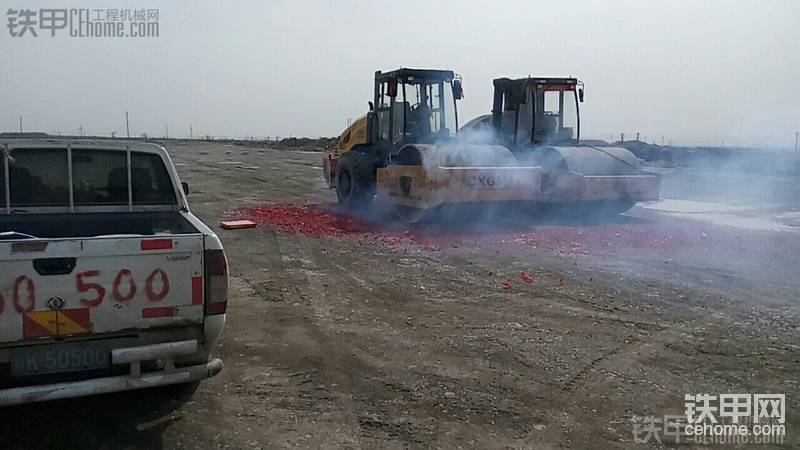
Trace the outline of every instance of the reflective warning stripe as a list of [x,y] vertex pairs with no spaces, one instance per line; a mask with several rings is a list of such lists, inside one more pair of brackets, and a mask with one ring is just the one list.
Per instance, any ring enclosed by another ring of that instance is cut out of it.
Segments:
[[176,307],[151,307],[142,309],[142,318],[153,318],[168,317],[172,317],[176,315]]
[[197,277],[192,277],[192,305],[199,305],[203,304],[203,294],[204,296],[203,287],[203,278],[199,276],[195,276]]
[[90,316],[90,310],[87,308],[58,311],[42,311],[26,313],[23,316],[23,334],[24,338],[33,338],[49,336],[69,335],[87,333],[91,333],[92,327]]
[[143,240],[140,242],[141,250],[145,251],[152,250],[164,250],[173,248],[173,241],[170,239],[155,239],[151,240]]
[[25,313],[23,316],[23,334],[25,338],[33,338],[47,336],[54,336],[58,334],[57,311],[43,311],[41,312],[35,312]]
[[58,311],[58,335],[67,335],[85,333],[90,333],[92,330],[92,325],[90,319],[90,311],[88,308],[76,309]]

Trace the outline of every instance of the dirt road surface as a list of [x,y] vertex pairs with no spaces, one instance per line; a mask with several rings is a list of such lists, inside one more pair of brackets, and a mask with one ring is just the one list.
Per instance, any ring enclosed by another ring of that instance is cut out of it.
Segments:
[[[224,372],[202,384],[188,401],[169,390],[144,391],[3,409],[0,448],[177,448],[630,448],[653,447],[634,441],[638,417],[685,414],[685,393],[786,393],[786,446],[800,446],[800,311],[798,304],[800,237],[797,231],[798,204],[707,209],[698,203],[663,203],[635,208],[623,217],[582,221],[554,218],[545,220],[510,214],[489,225],[448,222],[413,229],[389,223],[384,218],[350,219],[337,214],[321,176],[321,154],[209,143],[167,144],[183,180],[190,183],[192,211],[215,227],[224,217],[250,218],[260,223],[256,230],[218,231],[229,255],[232,276],[227,327],[215,353],[225,361]],[[713,218],[754,218],[777,226],[732,227]],[[680,171],[673,171],[664,186],[683,185]],[[660,434],[664,446],[674,446],[675,438]],[[797,190],[796,179],[781,186]]]

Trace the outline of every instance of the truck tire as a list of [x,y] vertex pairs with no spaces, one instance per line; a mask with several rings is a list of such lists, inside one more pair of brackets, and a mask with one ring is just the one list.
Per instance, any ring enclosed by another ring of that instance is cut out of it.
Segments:
[[349,210],[356,210],[370,207],[375,194],[377,164],[364,153],[352,151],[344,155],[338,162],[336,166],[336,189],[338,202],[343,207]]

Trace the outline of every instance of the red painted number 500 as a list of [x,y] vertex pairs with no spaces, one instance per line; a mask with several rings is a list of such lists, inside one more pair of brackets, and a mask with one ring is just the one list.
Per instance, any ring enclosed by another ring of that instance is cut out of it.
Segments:
[[[95,295],[85,298],[80,298],[80,302],[85,306],[94,307],[100,305],[105,298],[106,290],[102,285],[91,282],[87,279],[101,276],[101,271],[91,270],[76,274],[76,287],[78,292],[85,293],[91,292]],[[133,299],[139,289],[130,269],[121,269],[113,280],[111,295],[116,302],[125,303]],[[149,301],[156,302],[163,300],[169,293],[170,287],[168,275],[162,269],[157,268],[146,278],[145,293]],[[160,287],[156,293],[155,282],[157,278],[160,282]]]

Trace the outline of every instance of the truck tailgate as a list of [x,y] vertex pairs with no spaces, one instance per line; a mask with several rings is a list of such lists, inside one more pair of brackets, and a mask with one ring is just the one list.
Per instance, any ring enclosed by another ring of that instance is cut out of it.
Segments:
[[203,236],[199,234],[162,236],[108,237],[77,239],[37,239],[0,242],[0,343],[143,329],[203,322]]

